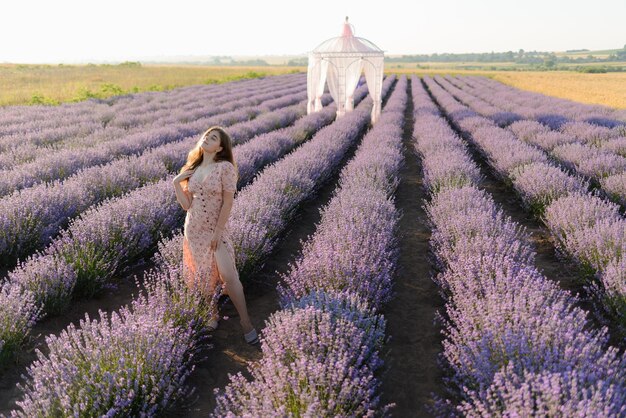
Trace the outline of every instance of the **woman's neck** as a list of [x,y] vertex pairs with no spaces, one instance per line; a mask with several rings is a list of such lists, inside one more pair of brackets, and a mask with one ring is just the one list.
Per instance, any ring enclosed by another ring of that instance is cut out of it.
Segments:
[[207,158],[206,154],[202,161],[200,164],[201,167],[205,167],[205,168],[212,165],[216,163],[216,161],[214,161],[214,156],[210,156]]

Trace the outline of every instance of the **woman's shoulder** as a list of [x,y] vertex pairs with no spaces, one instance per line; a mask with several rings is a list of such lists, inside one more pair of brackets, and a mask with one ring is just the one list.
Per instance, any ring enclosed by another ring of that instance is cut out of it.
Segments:
[[220,163],[221,164],[225,167],[230,169],[230,168],[234,169],[235,168],[233,164],[233,163],[229,162],[231,161],[225,160],[221,160]]

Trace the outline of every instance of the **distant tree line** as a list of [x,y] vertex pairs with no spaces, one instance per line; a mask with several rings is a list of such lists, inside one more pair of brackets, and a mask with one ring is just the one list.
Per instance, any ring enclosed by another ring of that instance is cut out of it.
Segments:
[[201,64],[208,65],[212,65],[221,66],[219,65],[228,66],[269,66],[270,64],[264,60],[260,59],[240,60],[235,60],[229,56],[215,56],[209,61]]
[[[417,62],[483,62],[487,63],[494,62],[511,62],[521,64],[542,64],[548,67],[561,63],[587,63],[618,62],[626,60],[626,44],[622,50],[616,50],[606,58],[596,57],[590,54],[578,57],[558,56],[553,52],[525,51],[522,49],[516,52],[511,51],[503,52],[477,53],[464,53],[456,54],[452,53],[432,54],[404,55],[400,57],[385,57],[386,62],[412,63]],[[571,50],[570,52],[578,52],[586,50]]]
[[292,59],[287,62],[287,66],[308,66],[308,57],[302,57],[300,58]]

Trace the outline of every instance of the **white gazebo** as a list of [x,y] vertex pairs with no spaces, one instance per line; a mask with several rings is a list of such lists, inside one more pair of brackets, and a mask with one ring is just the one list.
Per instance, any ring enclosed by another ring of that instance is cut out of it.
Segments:
[[322,109],[321,99],[326,82],[337,107],[337,118],[342,116],[347,112],[353,110],[354,103],[353,95],[362,72],[364,72],[370,95],[373,101],[371,117],[373,125],[378,120],[381,110],[381,99],[384,62],[384,52],[371,42],[363,38],[354,36],[354,29],[346,17],[341,36],[330,39],[322,43],[309,53],[307,87],[308,98],[307,113],[316,112]]

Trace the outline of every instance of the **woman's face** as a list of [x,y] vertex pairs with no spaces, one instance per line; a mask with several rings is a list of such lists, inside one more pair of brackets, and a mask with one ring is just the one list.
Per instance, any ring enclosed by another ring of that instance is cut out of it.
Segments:
[[220,136],[217,130],[213,130],[204,137],[201,142],[201,147],[204,153],[216,153],[222,150],[220,143]]

